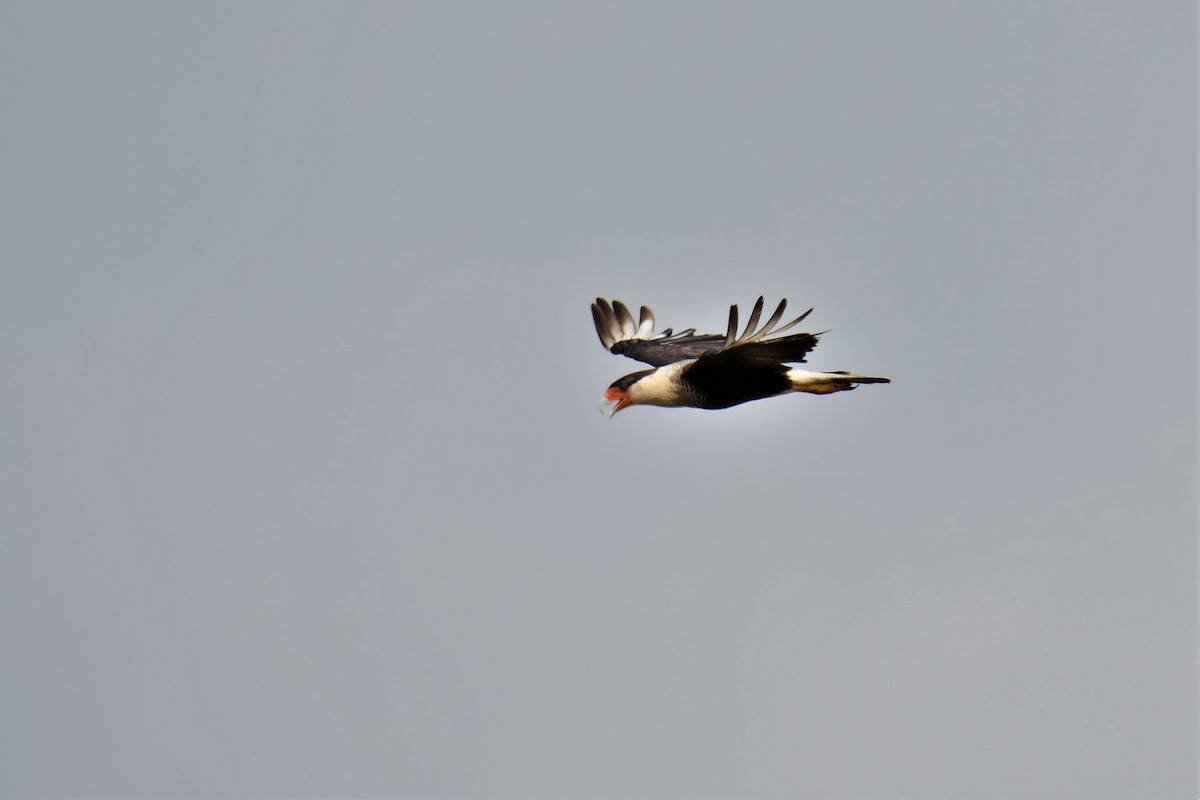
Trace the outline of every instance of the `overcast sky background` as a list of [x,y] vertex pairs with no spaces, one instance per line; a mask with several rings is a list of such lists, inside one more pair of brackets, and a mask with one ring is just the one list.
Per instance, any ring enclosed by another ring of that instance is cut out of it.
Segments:
[[[0,6],[0,500],[0,796],[394,797],[1189,798],[1196,797],[1196,9],[1191,2],[569,3],[5,3]],[[654,307],[661,325],[723,332],[728,304],[789,298],[825,336],[810,365],[893,377],[894,383],[827,397],[788,396],[720,412],[632,408],[608,422],[596,407],[609,382],[641,367],[603,352],[587,309],[596,294]]]

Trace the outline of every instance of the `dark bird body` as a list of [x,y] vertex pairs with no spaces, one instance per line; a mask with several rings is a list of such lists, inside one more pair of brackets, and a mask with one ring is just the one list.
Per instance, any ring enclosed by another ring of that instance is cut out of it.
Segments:
[[630,405],[684,406],[708,409],[720,409],[789,392],[824,394],[850,390],[863,383],[888,383],[889,379],[842,372],[812,372],[787,366],[802,362],[818,341],[817,333],[782,334],[806,318],[812,309],[786,324],[777,327],[787,305],[784,299],[766,323],[759,327],[764,301],[760,296],[741,336],[737,336],[738,306],[731,306],[727,334],[696,334],[694,328],[675,333],[670,329],[653,335],[654,317],[649,308],[642,306],[637,323],[623,303],[597,298],[591,309],[601,343],[614,354],[624,355],[656,367],[624,376],[613,383],[605,394],[610,416]]

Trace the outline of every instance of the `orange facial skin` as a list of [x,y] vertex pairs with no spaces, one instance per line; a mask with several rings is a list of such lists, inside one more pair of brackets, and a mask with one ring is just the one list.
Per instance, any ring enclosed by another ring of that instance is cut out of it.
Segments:
[[613,387],[609,389],[605,392],[605,399],[617,403],[617,411],[629,404],[629,399],[628,394],[625,390]]
[[601,410],[611,418],[616,413],[630,404],[630,398],[627,391],[623,389],[615,387],[610,387],[604,394],[604,398],[606,402],[602,404]]

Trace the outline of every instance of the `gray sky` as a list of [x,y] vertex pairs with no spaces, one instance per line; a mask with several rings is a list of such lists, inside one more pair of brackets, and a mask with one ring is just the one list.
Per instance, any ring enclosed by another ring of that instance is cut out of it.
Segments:
[[[0,796],[363,797],[1195,798],[1196,794],[1196,8],[1189,2],[502,3],[6,3],[0,6],[0,397],[0,642]],[[587,311],[596,294],[654,307],[661,325],[722,331],[728,305],[762,295],[814,307],[811,330],[828,329],[811,366],[892,376],[894,383],[829,397],[787,396],[720,412],[634,408],[606,421],[596,409],[603,388],[638,365],[603,352]]]

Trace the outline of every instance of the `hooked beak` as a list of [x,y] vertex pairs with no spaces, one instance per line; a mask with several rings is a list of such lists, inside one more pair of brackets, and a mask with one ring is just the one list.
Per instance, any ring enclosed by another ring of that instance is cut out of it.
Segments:
[[610,419],[619,411],[630,404],[630,399],[627,392],[621,389],[615,388],[610,388],[604,393],[604,398],[600,404],[600,411],[606,414]]

